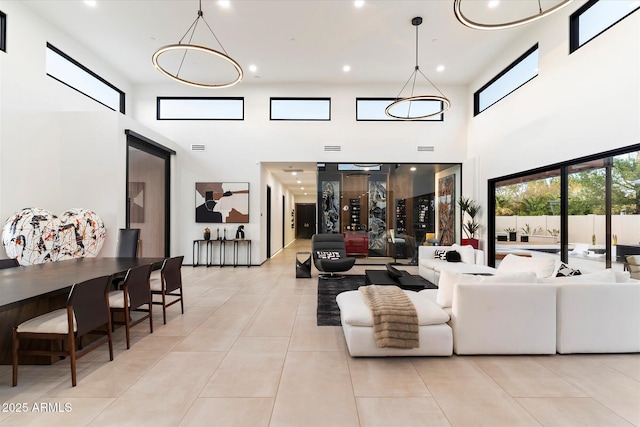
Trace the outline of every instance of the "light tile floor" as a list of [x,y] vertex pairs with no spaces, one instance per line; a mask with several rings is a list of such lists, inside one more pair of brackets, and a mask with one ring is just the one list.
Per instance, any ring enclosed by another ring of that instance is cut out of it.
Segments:
[[[109,363],[106,345],[78,361],[78,387],[71,388],[68,363],[63,361],[51,366],[21,366],[18,387],[11,388],[11,366],[0,366],[0,426],[238,426],[245,427],[268,426],[365,426],[398,427],[421,426],[640,426],[640,355],[483,356],[404,358],[350,358],[340,327],[316,327],[317,271],[312,279],[295,279],[295,252],[309,250],[309,241],[297,241],[259,267],[183,267],[186,308],[182,316],[178,306],[171,306],[166,326],[156,315],[153,335],[143,323],[133,328],[132,348],[126,351],[123,330],[116,330],[115,359]],[[362,273],[366,266],[356,266],[351,273]]]

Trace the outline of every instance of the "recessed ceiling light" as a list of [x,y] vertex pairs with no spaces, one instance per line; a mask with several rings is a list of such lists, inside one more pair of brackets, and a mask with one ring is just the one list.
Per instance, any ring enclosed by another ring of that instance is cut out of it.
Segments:
[[304,194],[305,196],[309,194],[305,192]]
[[256,72],[257,70],[257,66],[253,64],[249,65],[249,70],[252,72]]
[[296,183],[299,184],[301,183],[301,180],[297,180]]
[[354,6],[357,8],[362,8],[364,5],[365,1],[363,0],[355,0],[354,2]]
[[290,173],[294,176],[297,175],[297,172],[292,172]]
[[418,169],[416,167],[412,167],[411,166],[410,171],[415,171]]
[[445,66],[443,65],[438,65],[436,69],[437,72],[443,72],[445,70]]
[[302,190],[306,189],[304,187],[300,187],[301,191]]
[[95,0],[84,0],[84,3],[88,6],[92,7],[96,7],[97,5],[97,1]]
[[345,72],[349,72],[351,69],[352,68],[348,65],[344,65],[343,67],[343,71]]
[[218,0],[218,5],[223,8],[225,8],[225,9],[230,7],[230,1],[228,0]]
[[500,1],[498,0],[490,0],[488,3],[488,8],[495,8],[499,5]]

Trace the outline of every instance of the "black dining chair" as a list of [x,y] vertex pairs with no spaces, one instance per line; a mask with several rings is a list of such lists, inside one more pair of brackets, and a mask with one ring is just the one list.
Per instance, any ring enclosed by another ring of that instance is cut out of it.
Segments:
[[[76,359],[95,349],[102,344],[108,343],[110,360],[113,360],[113,352],[111,319],[107,294],[110,283],[110,276],[104,276],[81,282],[73,285],[68,297],[65,308],[56,310],[28,320],[14,327],[12,341],[13,386],[17,386],[19,357],[23,355],[48,356],[69,356],[71,370],[72,386],[76,387]],[[20,339],[37,340],[62,341],[61,345],[51,345],[39,348],[20,348]],[[90,333],[104,336],[84,348],[82,344],[82,337]]]
[[128,228],[126,229],[119,229],[116,253],[116,257],[123,258],[138,258],[138,248],[140,232],[140,229],[134,229]]
[[17,267],[20,265],[17,259],[3,259],[1,260],[0,261],[0,269],[4,269]]
[[[140,229],[134,229],[128,228],[126,229],[119,229],[116,251],[116,257],[121,258],[138,258],[138,249]],[[112,279],[113,287],[120,289],[125,276],[121,275],[115,275]]]
[[182,289],[181,268],[184,256],[176,257],[165,259],[161,268],[160,279],[151,279],[151,290],[152,296],[157,295],[161,297],[160,301],[154,300],[152,304],[162,305],[163,315],[163,323],[166,324],[166,308],[180,301],[182,314],[184,314],[183,293]]
[[[147,319],[149,320],[150,333],[153,333],[152,306],[152,299],[149,281],[152,265],[150,264],[129,269],[119,290],[109,292],[109,302],[112,318],[112,328],[116,325],[125,325],[126,345],[128,350],[130,347],[130,328],[138,324]],[[144,315],[133,320],[132,312],[144,313]],[[123,320],[117,320],[121,313]]]

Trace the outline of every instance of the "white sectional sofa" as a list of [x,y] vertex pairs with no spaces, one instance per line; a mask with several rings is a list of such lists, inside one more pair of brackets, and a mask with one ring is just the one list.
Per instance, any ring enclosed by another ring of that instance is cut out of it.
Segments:
[[[455,244],[451,246],[420,246],[418,260],[419,271],[418,272],[420,276],[434,284],[438,283],[440,272],[443,269],[468,274],[495,274],[496,269],[484,265],[485,261],[484,252],[481,250],[477,250],[470,246],[460,246]],[[460,253],[461,257],[461,262],[450,262],[434,257],[437,250],[444,251],[456,251]]]
[[[640,281],[630,279],[629,272],[615,273],[610,269],[571,277],[551,277],[555,272],[553,258],[526,258],[507,255],[493,276],[471,275],[444,269],[439,272],[439,289],[430,289],[411,294],[412,301],[419,297],[433,303],[418,310],[438,319],[420,325],[420,348],[409,350],[376,348],[371,323],[367,323],[368,308],[357,290],[338,295],[343,328],[351,356],[401,356],[467,354],[546,354],[565,353],[619,353],[640,352]],[[443,311],[449,320],[444,324],[442,314],[434,306]]]

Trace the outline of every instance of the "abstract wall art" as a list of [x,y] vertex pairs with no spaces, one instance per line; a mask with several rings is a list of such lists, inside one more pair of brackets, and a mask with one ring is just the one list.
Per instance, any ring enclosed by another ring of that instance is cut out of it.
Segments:
[[195,193],[196,223],[249,223],[249,182],[221,182],[215,183],[195,183]]
[[447,176],[440,178],[438,182],[438,197],[437,201],[438,209],[438,219],[440,238],[440,245],[445,246],[452,245],[455,241],[455,173]]
[[77,208],[68,210],[58,216],[45,209],[37,208],[26,208],[11,216],[5,221],[2,232],[2,240],[7,256],[18,260],[21,265],[30,265],[86,257],[94,257],[98,255],[104,243],[106,231],[103,221],[97,214],[89,210]]
[[369,199],[369,256],[386,256],[387,252],[386,224],[387,214],[387,187],[385,181],[377,181],[371,180],[369,183],[368,193]]
[[320,233],[340,233],[340,185],[339,181],[322,181],[321,185],[322,191],[322,221],[320,225]]

